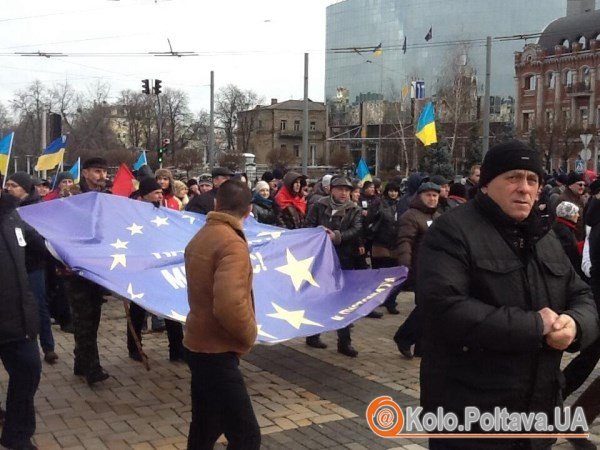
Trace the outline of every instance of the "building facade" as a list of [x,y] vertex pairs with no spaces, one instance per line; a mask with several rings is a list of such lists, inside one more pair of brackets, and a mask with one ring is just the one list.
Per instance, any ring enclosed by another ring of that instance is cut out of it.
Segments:
[[517,133],[520,137],[537,140],[547,155],[552,166],[564,163],[575,157],[582,148],[580,134],[595,134],[600,127],[599,81],[600,59],[600,10],[594,10],[594,0],[579,2],[583,8],[570,10],[569,14],[551,23],[543,32],[537,44],[526,45],[523,50],[515,54],[516,92],[516,112],[515,117]]
[[[237,149],[244,153],[252,153],[256,155],[256,164],[275,164],[282,160],[292,165],[297,165],[301,163],[303,131],[305,126],[303,117],[304,101],[300,100],[290,100],[279,103],[276,99],[272,99],[269,106],[258,106],[254,109],[238,113],[237,142]],[[325,165],[327,159],[325,152],[326,128],[326,112],[324,103],[309,101],[309,142],[308,165],[313,166]]]
[[[490,0],[345,0],[327,7],[325,101],[335,98],[338,88],[346,89],[352,104],[365,96],[379,95],[387,100],[397,101],[404,87],[414,80],[425,80],[425,96],[430,97],[453,66],[471,66],[477,78],[478,92],[482,96],[485,70],[485,39],[489,34],[495,37],[539,33],[553,20],[565,14],[568,0],[538,0],[534,1],[506,0],[501,2]],[[514,79],[513,64],[514,52],[522,49],[522,40],[495,41],[493,47],[491,94],[503,98],[514,95]],[[431,28],[432,38],[426,42],[425,37]],[[374,50],[381,43],[381,52]],[[402,49],[406,38],[406,50]]]

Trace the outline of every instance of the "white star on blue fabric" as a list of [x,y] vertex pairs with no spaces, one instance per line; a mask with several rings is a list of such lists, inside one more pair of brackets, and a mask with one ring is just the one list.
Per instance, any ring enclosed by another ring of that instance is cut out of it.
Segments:
[[127,267],[126,262],[126,255],[124,254],[112,254],[114,255],[110,255],[113,259],[110,269],[111,271],[117,267],[119,265],[126,268]]
[[316,326],[323,327],[323,325],[305,318],[305,310],[289,311],[281,307],[273,302],[271,302],[273,307],[277,312],[275,313],[267,314],[267,316],[272,317],[283,320],[287,322],[296,329],[300,329],[300,325],[311,325]]
[[142,230],[143,228],[143,226],[138,225],[135,223],[134,222],[131,226],[126,228],[128,230],[131,232],[131,236],[135,235],[136,234],[143,234]]
[[126,241],[122,241],[119,239],[117,239],[117,241],[111,244],[110,245],[114,247],[116,249],[127,249],[128,242]]
[[194,224],[194,223],[196,220],[196,218],[190,215],[184,214],[181,217],[184,219],[188,219],[190,223],[190,224]]
[[157,227],[169,225],[167,217],[162,217],[156,216],[155,219],[151,220],[150,222],[154,223]]
[[132,284],[130,282],[127,289],[127,292],[132,300],[144,298],[144,293],[140,293],[136,294],[134,293]]

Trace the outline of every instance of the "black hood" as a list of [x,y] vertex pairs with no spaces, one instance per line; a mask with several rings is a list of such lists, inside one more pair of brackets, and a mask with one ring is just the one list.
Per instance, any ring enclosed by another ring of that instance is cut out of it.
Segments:
[[410,175],[407,181],[407,191],[408,195],[412,195],[416,193],[419,187],[424,181],[430,178],[417,172]]

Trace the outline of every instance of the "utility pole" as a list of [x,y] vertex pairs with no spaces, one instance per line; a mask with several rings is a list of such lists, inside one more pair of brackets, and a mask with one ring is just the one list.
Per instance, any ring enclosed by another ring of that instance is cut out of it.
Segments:
[[[40,131],[40,139],[41,153],[45,149],[47,145],[46,138],[46,113],[45,109],[42,110]],[[43,172],[43,177],[45,180],[47,176],[47,172],[45,169]]]
[[308,91],[308,72],[309,54],[305,52],[304,57],[304,94],[303,129],[302,161],[302,174],[306,176],[308,174],[307,170],[308,160],[309,138],[309,114]]
[[486,66],[485,83],[483,109],[483,131],[482,154],[484,158],[489,148],[490,106],[490,96],[491,68],[491,64],[492,40],[491,36],[487,36],[486,41]]
[[[163,144],[162,141],[162,111],[159,93],[157,91],[156,93],[158,112],[158,122],[157,120],[158,128],[158,144],[161,149]],[[162,160],[160,163],[160,167],[162,170],[163,166]]]
[[214,151],[215,141],[214,128],[215,124],[214,113],[214,71],[210,71],[210,112],[209,135],[209,145],[208,152],[209,168],[212,173],[214,166]]

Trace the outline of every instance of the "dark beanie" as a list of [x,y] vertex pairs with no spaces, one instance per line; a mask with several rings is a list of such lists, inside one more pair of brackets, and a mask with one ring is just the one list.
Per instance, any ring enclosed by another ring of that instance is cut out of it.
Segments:
[[596,180],[591,183],[589,187],[590,187],[591,195],[597,195],[600,191],[600,178],[597,178]]
[[500,174],[513,170],[527,170],[535,173],[539,176],[540,183],[543,179],[544,173],[541,159],[538,153],[525,143],[517,140],[512,140],[494,146],[487,152],[481,166],[481,173],[479,186],[485,186]]
[[565,183],[566,186],[569,186],[575,183],[581,182],[585,180],[584,179],[583,174],[579,174],[575,172],[570,172]]
[[66,171],[62,172],[61,172],[57,175],[56,182],[56,186],[60,185],[61,181],[65,180],[66,179],[70,179],[74,181],[74,177],[73,176],[70,172]]
[[104,158],[98,157],[92,157],[84,161],[82,165],[82,169],[97,168],[104,169],[108,169],[108,163]]
[[17,172],[8,177],[7,181],[12,181],[16,183],[28,193],[30,193],[33,187],[33,181],[31,177],[28,173],[24,172]]
[[196,179],[192,178],[186,182],[187,187],[190,188],[194,185],[198,185],[198,181]]
[[278,169],[274,169],[272,173],[274,179],[280,180],[283,179],[284,175],[282,170]]
[[274,178],[273,173],[269,171],[265,171],[267,172],[264,172],[261,178],[262,181],[271,182]]
[[154,178],[146,177],[141,180],[139,186],[139,193],[142,197],[154,191],[159,190],[163,191],[161,187],[158,183]]

